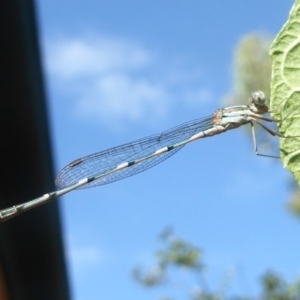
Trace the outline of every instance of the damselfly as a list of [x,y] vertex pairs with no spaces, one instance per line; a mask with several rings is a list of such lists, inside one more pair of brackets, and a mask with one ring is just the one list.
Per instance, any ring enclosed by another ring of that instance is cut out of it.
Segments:
[[51,192],[33,200],[1,210],[0,211],[0,221],[5,221],[30,209],[50,201],[76,189],[93,187],[114,182],[136,174],[146,170],[161,162],[174,154],[187,144],[202,138],[213,136],[241,126],[247,124],[251,125],[255,154],[263,156],[270,156],[258,153],[255,135],[254,123],[259,125],[272,135],[282,136],[278,133],[260,122],[260,120],[270,122],[279,122],[271,118],[263,115],[270,112],[263,91],[257,91],[252,94],[249,105],[244,105],[232,106],[217,110],[213,115],[203,118],[188,122],[156,135],[149,136],[126,144],[105,150],[73,161],[60,171],[56,179],[56,184],[59,190]]

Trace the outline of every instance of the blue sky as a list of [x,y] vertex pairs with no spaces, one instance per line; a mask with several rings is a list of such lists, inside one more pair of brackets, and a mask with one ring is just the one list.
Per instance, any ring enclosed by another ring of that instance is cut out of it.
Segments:
[[[238,1],[229,0],[203,1],[95,1],[91,0],[75,1],[40,0],[36,3],[46,85],[56,172],[74,159],[155,133],[160,132],[186,121],[212,114],[222,103],[222,97],[230,91],[232,86],[232,61],[234,48],[243,35],[258,31],[265,31],[275,35],[286,20],[293,1],[282,1],[271,5],[268,0]],[[254,156],[251,140],[240,130],[205,139],[187,146],[165,162],[139,175],[102,187],[72,192],[59,200],[61,210],[67,262],[73,300],[100,299],[156,299],[167,292],[181,299],[187,298],[187,290],[167,289],[146,290],[134,282],[129,272],[138,264],[151,266],[153,252],[159,248],[157,237],[165,226],[173,226],[175,233],[203,249],[205,261],[209,268],[205,275],[211,289],[218,288],[225,273],[229,270],[234,274],[227,292],[254,295],[258,292],[258,281],[262,273],[271,268],[292,281],[299,273],[298,257],[300,248],[299,222],[289,214],[285,205],[290,193],[288,170],[284,170],[280,161]],[[241,104],[247,103],[247,99],[241,99]]]

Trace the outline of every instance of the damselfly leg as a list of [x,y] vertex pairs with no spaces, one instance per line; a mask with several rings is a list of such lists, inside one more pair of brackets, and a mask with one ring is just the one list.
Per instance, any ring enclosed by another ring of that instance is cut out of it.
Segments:
[[[281,138],[295,138],[300,137],[300,135],[295,135],[289,136],[279,133],[278,128],[275,132],[275,130],[268,127],[262,123],[257,120],[257,119],[269,122],[272,122],[277,124],[277,126],[282,123],[299,108],[300,108],[299,104],[296,109],[296,110],[290,111],[284,118],[278,119],[266,117],[260,115],[256,115],[254,120],[250,122],[253,141],[255,154],[259,156],[274,158],[280,158],[280,156],[277,156],[259,153],[258,150],[256,138],[254,122],[260,126],[273,136],[277,136]],[[276,110],[270,110],[267,112],[272,113],[281,113],[281,111],[277,107]],[[284,99],[279,105],[278,107],[279,107],[283,104],[286,99]]]

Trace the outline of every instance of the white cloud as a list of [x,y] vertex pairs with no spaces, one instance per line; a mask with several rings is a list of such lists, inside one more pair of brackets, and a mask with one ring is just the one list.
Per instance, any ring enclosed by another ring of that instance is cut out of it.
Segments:
[[91,89],[83,93],[82,97],[78,99],[77,108],[77,113],[78,113],[94,117],[101,117],[101,119],[106,121],[113,120],[116,122],[121,122],[124,118],[136,121],[143,119],[146,114],[152,114],[158,117],[164,114],[168,105],[170,96],[164,87],[156,85],[145,79],[137,79],[135,80],[126,73],[114,73],[101,77],[100,76]]
[[130,41],[119,38],[105,37],[91,35],[88,35],[77,38],[61,38],[46,41],[46,64],[49,70],[53,75],[58,76],[64,79],[74,80],[85,76],[104,75],[108,72],[124,70],[128,71],[144,67],[150,63],[150,54],[143,48]]
[[166,67],[165,61],[151,51],[128,39],[87,34],[74,38],[69,37],[49,39],[44,43],[45,49],[45,60],[47,72],[54,88],[58,88],[62,94],[72,99],[73,106],[69,112],[84,119],[98,120],[119,127],[127,121],[139,123],[146,120],[150,122],[164,117],[175,102],[184,103],[192,107],[211,100],[212,94],[206,89],[199,88],[199,72],[192,70],[184,70],[180,67]]

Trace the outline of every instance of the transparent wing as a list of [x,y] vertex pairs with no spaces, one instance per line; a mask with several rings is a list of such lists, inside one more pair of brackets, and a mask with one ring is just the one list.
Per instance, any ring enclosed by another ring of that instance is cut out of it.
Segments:
[[[154,135],[147,137],[122,145],[112,148],[75,160],[61,170],[56,179],[56,185],[60,188],[64,188],[76,183],[80,180],[84,178],[100,175],[112,170],[122,163],[127,162],[131,162],[141,158],[147,157],[156,151],[166,146],[170,146],[188,139],[195,134],[210,128],[213,126],[213,116],[209,117],[190,121],[159,134]],[[90,183],[80,188],[88,188],[106,184],[129,177],[146,170],[163,161],[175,153],[184,146],[181,146],[163,154],[153,157],[139,163],[134,164],[130,167],[126,168],[104,176]]]

